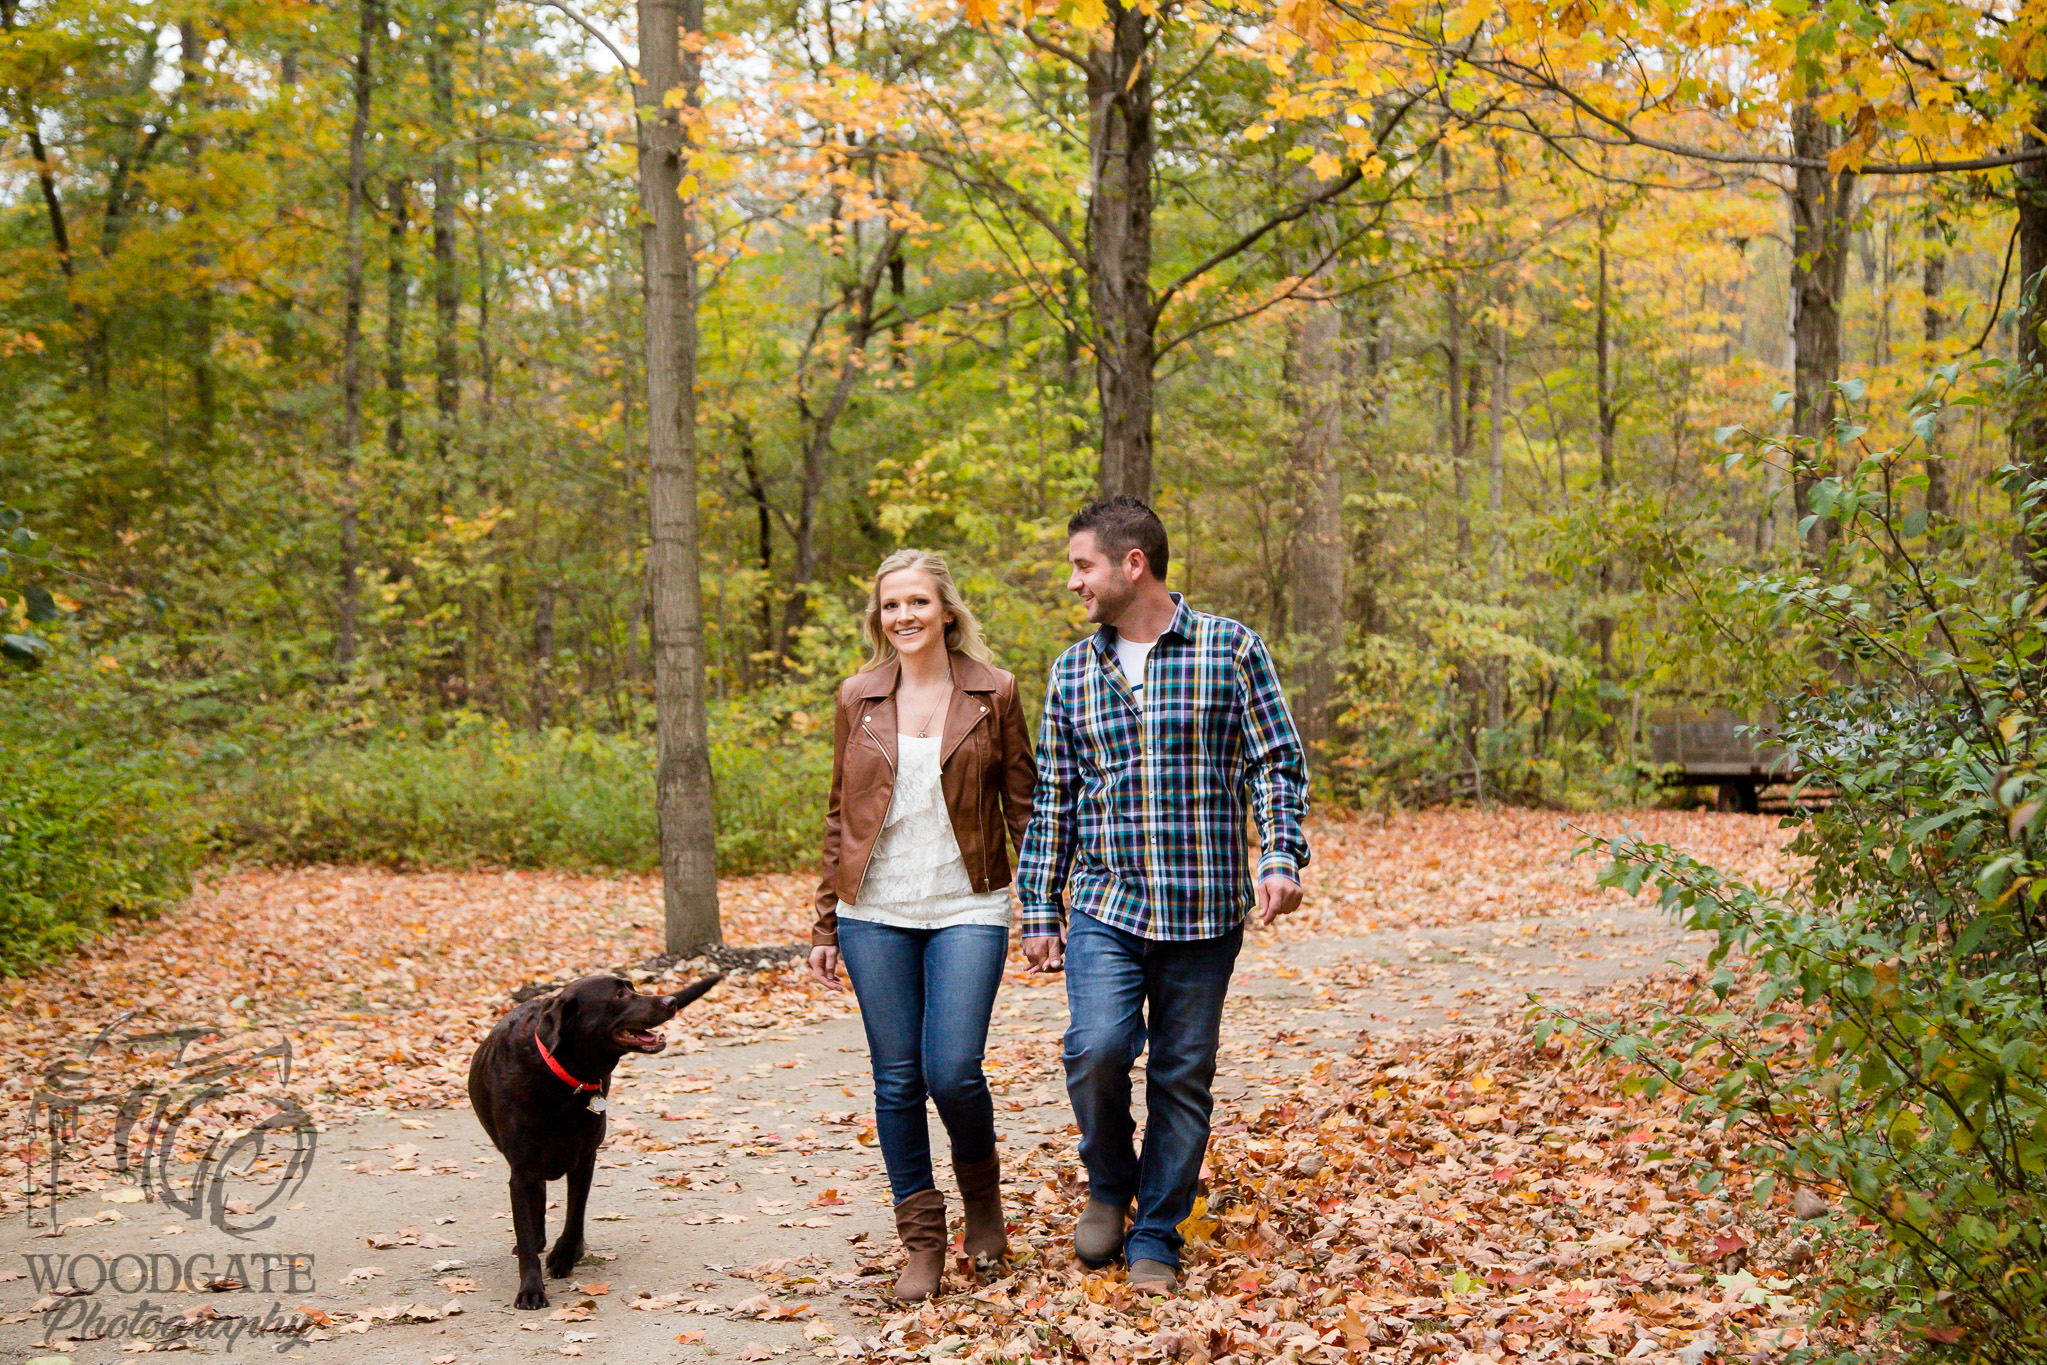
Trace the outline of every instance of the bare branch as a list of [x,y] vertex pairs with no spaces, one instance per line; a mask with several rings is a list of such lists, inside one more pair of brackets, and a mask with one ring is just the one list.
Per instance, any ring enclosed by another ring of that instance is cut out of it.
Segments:
[[1026,25],[1019,25],[1017,31],[1032,45],[1049,54],[1059,57],[1091,74],[1099,74],[1094,64],[1088,59],[1055,41],[1042,37]]
[[637,65],[628,59],[606,34],[562,0],[529,0],[540,7],[557,9],[609,51],[636,85],[640,79]]
[[[1627,120],[1609,115],[1554,76],[1521,63],[1498,58],[1468,57],[1470,64],[1524,89],[1558,96],[1591,120],[1611,130],[1616,136],[1604,139],[1588,133],[1566,134],[1538,129],[1531,121],[1526,131],[1547,141],[1569,138],[1607,147],[1638,147],[1688,159],[1720,164],[1776,167],[1833,171],[1827,160],[1761,152],[1728,152],[1660,139],[1637,131]],[[1850,168],[1857,175],[1917,175],[1989,170],[2047,159],[2047,148],[1960,160],[1872,163]]]
[[1073,261],[1085,269],[1087,263],[1085,254],[1066,230],[1029,196],[1006,180],[990,172],[977,174],[962,167],[947,153],[939,149],[925,148],[914,152],[918,157],[938,167],[963,185],[989,192],[1008,200],[1055,239]]

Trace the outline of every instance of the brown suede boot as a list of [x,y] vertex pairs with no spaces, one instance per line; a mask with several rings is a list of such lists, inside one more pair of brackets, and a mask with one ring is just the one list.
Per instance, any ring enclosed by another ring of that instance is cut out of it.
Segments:
[[915,1302],[930,1298],[938,1291],[943,1271],[947,1241],[945,1200],[941,1192],[934,1188],[920,1191],[894,1206],[900,1240],[907,1254],[906,1264],[895,1286],[896,1296],[901,1300]]
[[977,1268],[986,1269],[999,1265],[1009,1254],[1000,1191],[1000,1153],[991,1153],[984,1161],[969,1164],[954,1160],[954,1168],[965,1210],[964,1252]]

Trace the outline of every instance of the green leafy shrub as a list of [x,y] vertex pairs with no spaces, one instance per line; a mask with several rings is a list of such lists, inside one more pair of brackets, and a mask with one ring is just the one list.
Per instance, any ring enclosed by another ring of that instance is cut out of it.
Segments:
[[[1906,416],[1913,436],[1886,450],[1860,446],[1864,419],[1844,418],[1841,444],[1858,448],[1850,473],[1818,483],[1811,502],[1835,546],[1819,569],[1748,576],[1714,602],[1715,628],[1739,650],[1809,638],[1804,692],[1779,699],[1782,735],[1810,790],[1832,789],[1832,804],[1799,814],[1793,849],[1809,869],[1787,890],[1742,883],[1668,847],[1614,839],[1605,881],[1632,892],[1654,884],[1666,909],[1716,937],[1711,991],[1632,1033],[1603,1032],[1606,1046],[1645,1065],[1642,1086],[1691,1090],[1695,1116],[1718,1118],[1776,1184],[1820,1192],[1836,1210],[1811,1224],[1826,1242],[1826,1301],[1845,1323],[1879,1322],[1922,1358],[2020,1362],[2047,1358],[2047,915],[2047,592],[2034,565],[2010,554],[2012,524],[1966,529],[1911,506],[1925,477],[1915,472],[1939,406],[1930,397]],[[2025,522],[2040,517],[2046,487],[2014,467],[2003,475]],[[1763,441],[1766,459],[1795,453]]]
[[[362,863],[402,868],[485,865],[650,871],[659,868],[653,796],[654,746],[650,737],[555,729],[535,735],[487,722],[458,727],[436,738],[386,733],[352,742],[328,740],[294,755],[239,764],[220,782],[212,801],[217,841],[232,853],[278,863]],[[725,874],[807,867],[816,859],[829,780],[829,745],[794,730],[774,741],[734,723],[714,728],[713,751],[719,868]]]
[[110,916],[147,916],[176,903],[186,893],[197,858],[181,765],[144,722],[134,699],[64,647],[71,609],[43,580],[51,568],[18,510],[0,504],[0,760],[0,973],[20,973],[74,947],[103,929]]
[[139,740],[96,699],[90,682],[54,670],[0,680],[0,752],[7,757],[0,771],[0,972],[21,973],[87,940],[105,927],[109,917],[149,915],[174,905],[187,892],[198,857],[180,768],[162,748]]

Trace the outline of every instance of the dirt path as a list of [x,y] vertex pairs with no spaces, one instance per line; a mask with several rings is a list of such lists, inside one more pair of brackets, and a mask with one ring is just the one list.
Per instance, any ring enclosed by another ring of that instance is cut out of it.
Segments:
[[[895,1311],[884,1295],[894,1234],[871,1123],[871,1094],[860,1024],[837,1001],[801,991],[793,966],[734,979],[672,1027],[668,1053],[622,1064],[613,1096],[613,1128],[592,1195],[591,1258],[547,1313],[517,1313],[503,1166],[465,1110],[386,1108],[328,1120],[309,1174],[268,1226],[239,1240],[151,1201],[121,1182],[58,1202],[61,1234],[36,1233],[18,1213],[0,1235],[0,1352],[112,1361],[149,1313],[220,1312],[191,1339],[194,1349],[226,1350],[237,1332],[310,1306],[327,1322],[305,1337],[249,1331],[234,1348],[355,1362],[466,1362],[582,1355],[627,1362],[804,1355],[844,1359],[882,1353]],[[1519,1018],[1531,990],[1553,1001],[1703,955],[1703,945],[1638,905],[1586,890],[1587,870],[1564,867],[1552,836],[1513,865],[1515,877],[1557,875],[1573,892],[1518,905],[1499,880],[1416,895],[1408,914],[1388,909],[1389,877],[1344,897],[1345,857],[1366,858],[1381,831],[1332,842],[1317,906],[1287,933],[1250,936],[1231,993],[1218,1086],[1217,1134],[1242,1134],[1268,1106],[1291,1101],[1363,1039],[1379,1043]],[[1064,1264],[1078,1169],[1057,1057],[1066,1014],[1062,985],[1012,976],[999,999],[989,1059],[1013,1201],[1041,1212],[1019,1236],[1040,1267]],[[891,1354],[944,1358],[976,1347],[975,1313],[952,1311],[943,1335]],[[174,1281],[209,1269],[249,1287],[209,1295]],[[48,1307],[52,1277],[97,1289]],[[259,1204],[275,1169],[246,1178],[245,1197]],[[792,997],[804,1003],[775,1013],[743,1005]],[[1769,840],[1766,823],[1715,827]]]

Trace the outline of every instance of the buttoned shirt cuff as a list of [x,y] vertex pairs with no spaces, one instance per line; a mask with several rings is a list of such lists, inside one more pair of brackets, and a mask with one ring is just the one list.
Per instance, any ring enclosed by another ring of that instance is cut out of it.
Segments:
[[1057,937],[1060,931],[1061,917],[1056,906],[1024,906],[1022,913],[1022,934],[1023,938],[1044,937]]
[[1277,850],[1262,853],[1259,864],[1258,878],[1261,882],[1269,876],[1282,876],[1299,884],[1301,880],[1299,869],[1295,861],[1285,853]]

